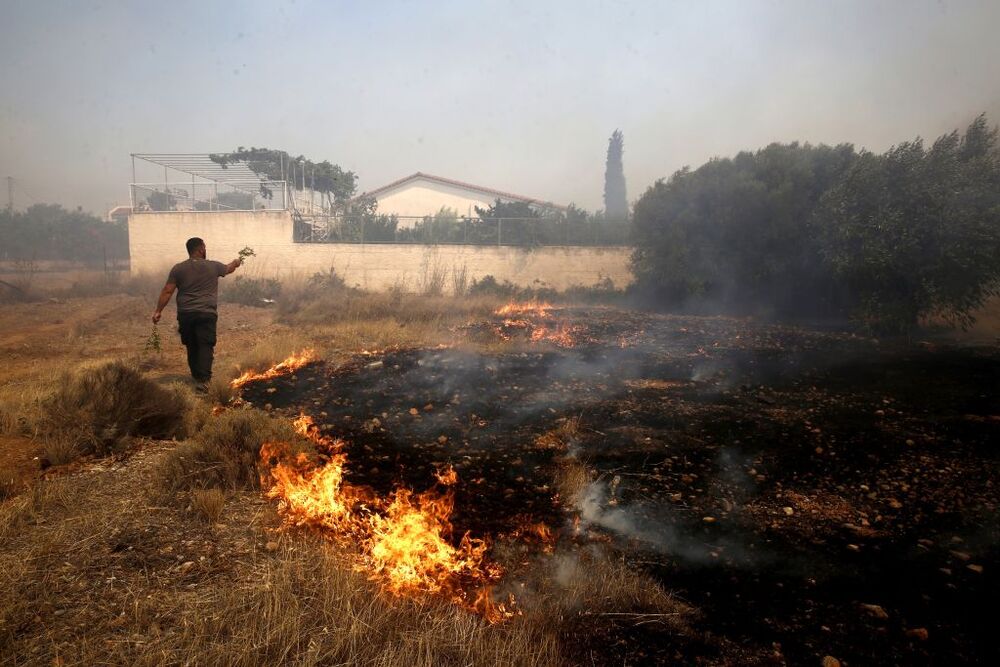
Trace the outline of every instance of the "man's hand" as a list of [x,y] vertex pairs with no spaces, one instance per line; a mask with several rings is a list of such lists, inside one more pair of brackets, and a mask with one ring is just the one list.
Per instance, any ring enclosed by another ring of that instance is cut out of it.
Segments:
[[175,284],[169,282],[164,285],[164,287],[158,299],[157,305],[152,316],[152,321],[155,325],[161,319],[162,311],[166,306],[176,288]]
[[242,265],[243,261],[243,257],[239,257],[230,262],[226,267],[226,275],[233,273],[236,269]]

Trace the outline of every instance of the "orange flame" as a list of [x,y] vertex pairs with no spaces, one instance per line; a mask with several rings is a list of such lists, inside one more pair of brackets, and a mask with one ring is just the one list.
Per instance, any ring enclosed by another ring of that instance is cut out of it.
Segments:
[[534,300],[524,302],[511,302],[497,309],[494,314],[502,316],[530,313],[541,316],[547,316],[550,310],[554,307],[546,302],[541,302]]
[[583,325],[573,325],[562,323],[553,327],[540,326],[532,331],[530,338],[532,342],[550,341],[558,346],[567,348],[577,346],[579,338],[586,338]]
[[[407,595],[421,592],[442,595],[454,602],[478,613],[493,623],[512,616],[512,603],[494,603],[490,585],[502,576],[502,569],[485,559],[488,542],[464,534],[456,547],[453,542],[450,518],[454,507],[454,492],[451,488],[443,492],[429,490],[418,494],[400,487],[386,497],[380,497],[369,487],[349,483],[345,479],[346,456],[344,442],[322,434],[308,415],[302,415],[293,422],[297,433],[311,441],[324,455],[311,457],[304,452],[295,454],[290,443],[268,443],[261,448],[261,460],[270,473],[262,476],[267,496],[279,500],[279,509],[289,525],[309,525],[322,530],[331,537],[359,545],[356,568],[369,572],[372,579],[381,582],[385,590],[397,595]],[[450,487],[459,481],[456,472],[449,464],[435,473],[439,484]],[[471,601],[465,591],[466,587],[478,591]]]
[[452,486],[456,484],[458,480],[457,473],[451,465],[446,465],[435,472],[435,477],[439,483],[445,486]]
[[262,372],[250,370],[245,372],[230,383],[233,388],[238,389],[250,382],[269,379],[290,374],[316,360],[314,349],[305,349],[298,354],[294,354],[281,362]]

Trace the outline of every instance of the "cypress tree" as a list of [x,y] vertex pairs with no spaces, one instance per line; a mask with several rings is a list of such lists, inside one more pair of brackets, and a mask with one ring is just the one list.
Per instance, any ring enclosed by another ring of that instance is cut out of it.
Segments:
[[628,206],[626,192],[626,186],[622,160],[623,152],[623,135],[621,131],[616,129],[609,140],[606,163],[604,194],[605,213],[608,218],[620,220],[626,219],[628,214]]

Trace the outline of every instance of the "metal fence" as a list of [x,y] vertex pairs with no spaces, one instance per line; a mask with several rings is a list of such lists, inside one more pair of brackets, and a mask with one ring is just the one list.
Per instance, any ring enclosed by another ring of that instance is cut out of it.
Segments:
[[630,227],[628,221],[584,221],[559,218],[489,218],[467,217],[444,219],[438,217],[412,217],[377,215],[353,216],[312,216],[295,214],[294,241],[312,243],[417,244],[432,244],[514,246],[628,246],[631,240]]
[[286,209],[287,191],[285,181],[271,181],[249,180],[245,182],[239,182],[141,183],[130,184],[132,208],[133,213],[168,211],[243,211],[282,210]]

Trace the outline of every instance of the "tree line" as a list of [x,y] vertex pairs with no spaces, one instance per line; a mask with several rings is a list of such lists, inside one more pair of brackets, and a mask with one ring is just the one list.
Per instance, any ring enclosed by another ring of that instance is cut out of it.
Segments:
[[128,259],[128,235],[126,223],[120,222],[107,222],[78,208],[72,211],[56,204],[35,204],[23,211],[3,210],[0,214],[0,261],[61,260],[99,264],[105,259]]
[[773,144],[754,152],[742,152],[732,158],[714,159],[694,170],[685,168],[651,186],[634,205],[633,224],[635,289],[664,308],[697,311],[767,314],[782,318],[851,319],[875,332],[901,333],[912,329],[923,317],[936,316],[961,327],[972,323],[972,312],[1000,287],[1000,151],[997,131],[982,114],[965,129],[941,136],[928,147],[919,137],[879,154],[848,145]]

